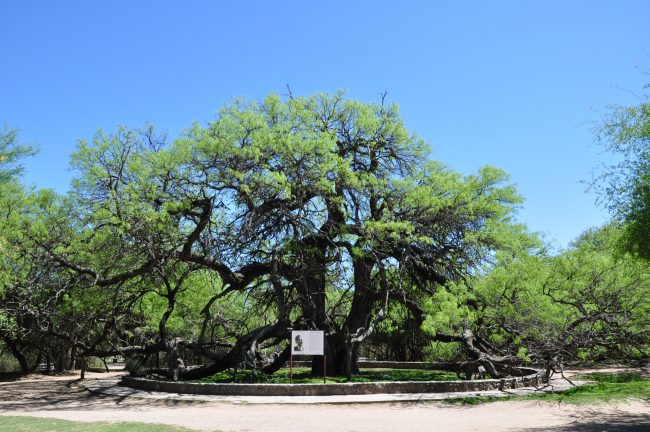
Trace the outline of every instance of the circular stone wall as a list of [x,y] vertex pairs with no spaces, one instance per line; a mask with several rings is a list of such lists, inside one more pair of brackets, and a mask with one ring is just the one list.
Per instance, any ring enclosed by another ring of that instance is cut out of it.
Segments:
[[[468,392],[494,390],[501,390],[540,385],[544,383],[544,374],[534,369],[520,368],[522,376],[497,379],[458,381],[431,381],[344,383],[318,384],[250,384],[228,383],[200,383],[164,381],[126,376],[122,377],[123,385],[140,390],[190,394],[214,395],[253,396],[310,396],[353,395],[397,393],[431,393]],[[398,362],[381,362],[381,367],[387,367],[394,368]],[[402,362],[403,369],[408,369]]]

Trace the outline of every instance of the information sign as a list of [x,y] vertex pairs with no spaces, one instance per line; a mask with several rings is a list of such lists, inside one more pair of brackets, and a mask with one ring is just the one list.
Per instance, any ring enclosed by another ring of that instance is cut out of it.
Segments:
[[291,355],[324,355],[324,331],[301,331],[292,331],[291,338]]

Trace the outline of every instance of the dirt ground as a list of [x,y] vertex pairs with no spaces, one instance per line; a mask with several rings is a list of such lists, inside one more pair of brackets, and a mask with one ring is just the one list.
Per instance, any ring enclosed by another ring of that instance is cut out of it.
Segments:
[[[48,377],[34,375],[15,381],[0,383],[0,415],[21,415],[57,418],[78,421],[104,421],[108,422],[131,421],[177,425],[197,430],[238,432],[251,431],[277,432],[304,431],[314,432],[347,431],[397,432],[402,431],[576,431],[614,431],[623,432],[650,431],[650,403],[639,400],[604,405],[582,406],[530,401],[507,401],[460,406],[443,403],[412,403],[325,405],[238,405],[227,403],[208,403],[165,400],[159,401],[92,394],[78,385],[78,376]],[[114,375],[87,373],[87,379],[99,379]]]

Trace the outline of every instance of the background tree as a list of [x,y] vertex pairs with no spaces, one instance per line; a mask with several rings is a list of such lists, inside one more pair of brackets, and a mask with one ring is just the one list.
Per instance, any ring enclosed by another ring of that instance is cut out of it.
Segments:
[[18,142],[19,131],[16,129],[9,129],[6,125],[0,132],[0,184],[16,180],[23,171],[23,167],[19,161],[23,158],[35,154],[37,150],[32,146],[22,144]]
[[612,105],[598,128],[597,139],[606,149],[616,157],[616,161],[601,167],[592,184],[616,220],[624,224],[623,248],[646,259],[650,259],[650,101],[647,95],[643,95],[638,104],[630,106]]
[[472,348],[464,351],[467,364],[483,364],[488,371],[509,371],[509,364],[530,363],[547,366],[549,372],[558,369],[564,362],[589,363],[606,359],[632,360],[646,358],[650,348],[650,322],[648,313],[650,305],[650,276],[644,263],[629,255],[621,256],[616,247],[621,232],[613,224],[597,230],[586,231],[567,251],[551,257],[542,249],[524,248],[513,254],[499,252],[497,265],[484,275],[479,275],[460,284],[452,284],[438,294],[427,306],[429,314],[424,328],[430,332],[467,332],[472,338]]
[[34,335],[28,330],[21,328],[15,317],[8,313],[7,302],[9,287],[13,286],[16,280],[26,276],[24,269],[19,263],[19,257],[11,242],[11,237],[18,235],[22,228],[22,215],[29,206],[29,199],[25,190],[19,181],[23,168],[20,162],[22,158],[34,154],[35,150],[30,146],[23,145],[18,142],[18,131],[14,129],[9,129],[5,126],[0,133],[0,342],[14,357],[18,362],[23,373],[27,373],[33,367],[29,362],[27,353],[34,344]]

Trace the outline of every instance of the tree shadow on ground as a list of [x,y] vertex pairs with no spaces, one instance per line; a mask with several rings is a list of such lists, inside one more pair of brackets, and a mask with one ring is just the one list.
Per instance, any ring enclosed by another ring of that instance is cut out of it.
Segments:
[[534,432],[606,432],[646,432],[650,431],[650,413],[632,413],[621,410],[617,410],[610,412],[604,412],[595,408],[579,413],[571,424],[554,427],[546,427],[535,429],[527,429],[527,431]]
[[113,408],[118,408],[128,403],[128,407],[147,407],[154,406],[177,407],[202,405],[202,402],[166,399],[162,400],[149,400],[133,398],[128,395],[119,396],[95,394],[79,386],[79,380],[54,381],[20,382],[6,383],[0,387],[0,413],[7,413],[41,411],[70,410],[89,410]]
[[16,381],[25,376],[25,375],[19,372],[0,372],[0,382],[11,382]]

